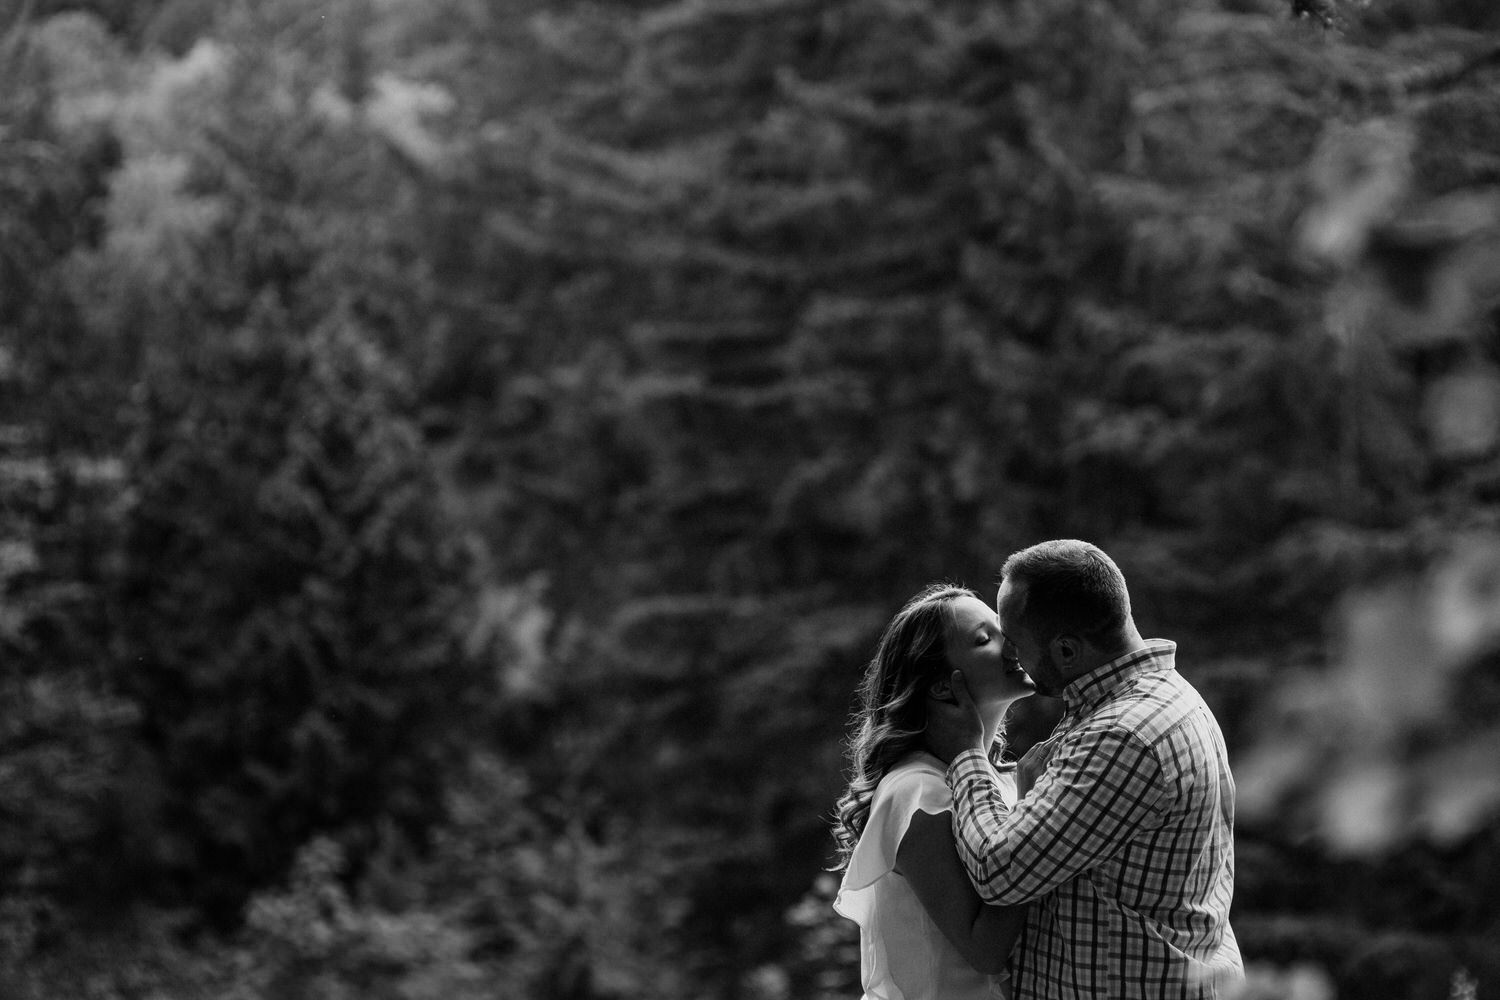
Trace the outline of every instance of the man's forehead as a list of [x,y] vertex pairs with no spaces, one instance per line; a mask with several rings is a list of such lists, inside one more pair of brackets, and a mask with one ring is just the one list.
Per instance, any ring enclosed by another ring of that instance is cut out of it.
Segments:
[[1007,579],[1003,581],[996,594],[995,603],[995,609],[1003,627],[1014,628],[1019,624],[1016,620],[1007,621],[1007,613],[1011,618],[1018,617],[1018,611],[1023,607],[1024,591],[1024,583],[1018,584]]

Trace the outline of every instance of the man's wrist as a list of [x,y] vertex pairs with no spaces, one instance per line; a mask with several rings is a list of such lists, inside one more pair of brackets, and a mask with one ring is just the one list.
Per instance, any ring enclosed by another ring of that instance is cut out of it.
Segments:
[[959,752],[948,762],[947,773],[950,779],[958,777],[959,773],[975,763],[989,767],[989,758],[985,751],[977,747],[969,747]]

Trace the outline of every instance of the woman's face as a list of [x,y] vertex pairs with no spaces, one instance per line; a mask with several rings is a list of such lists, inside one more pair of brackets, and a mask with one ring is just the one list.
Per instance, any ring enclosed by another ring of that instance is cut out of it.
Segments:
[[981,707],[1003,701],[1010,701],[1035,691],[1037,686],[1022,669],[1013,649],[1007,648],[996,613],[977,598],[965,595],[954,599],[951,606],[953,620],[946,636],[945,651],[949,665],[962,672],[974,702]]

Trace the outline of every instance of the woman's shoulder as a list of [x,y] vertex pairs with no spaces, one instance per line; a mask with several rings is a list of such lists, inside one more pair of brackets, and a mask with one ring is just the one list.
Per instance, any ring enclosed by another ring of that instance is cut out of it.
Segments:
[[915,751],[900,760],[883,776],[876,789],[876,794],[894,793],[897,789],[935,785],[946,788],[946,770],[939,759],[925,751]]

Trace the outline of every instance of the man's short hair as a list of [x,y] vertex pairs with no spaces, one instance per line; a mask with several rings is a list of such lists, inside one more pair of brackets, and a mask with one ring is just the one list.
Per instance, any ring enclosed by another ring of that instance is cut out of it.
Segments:
[[1063,633],[1072,633],[1096,645],[1108,648],[1120,639],[1132,613],[1124,576],[1110,557],[1093,544],[1075,539],[1060,539],[1040,543],[1009,555],[1000,575],[1015,587],[1024,587],[1024,600],[1019,610],[1020,624],[1043,642]]

